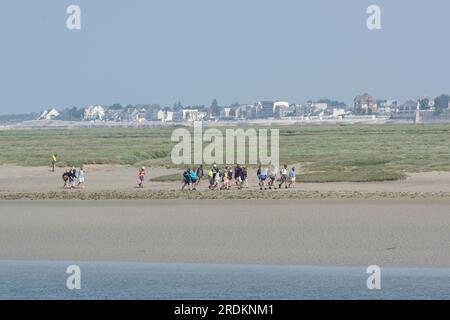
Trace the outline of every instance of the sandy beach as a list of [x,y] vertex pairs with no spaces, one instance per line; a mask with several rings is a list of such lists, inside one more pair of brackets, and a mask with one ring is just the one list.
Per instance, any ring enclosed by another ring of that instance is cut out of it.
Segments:
[[[387,192],[397,193],[401,192],[418,193],[450,193],[450,172],[424,172],[422,173],[409,173],[407,179],[395,181],[373,182],[338,182],[316,183],[303,183],[299,177],[296,189],[308,192]],[[61,178],[64,168],[57,168],[55,173],[47,167],[24,167],[13,165],[0,165],[0,193],[37,192],[61,192],[63,183]],[[85,167],[86,177],[86,184],[83,192],[116,191],[136,191],[137,179],[137,168],[130,166],[108,165],[89,165]],[[145,185],[145,190],[162,191],[177,191],[181,189],[182,171],[178,170],[159,167],[148,168],[148,174]],[[160,182],[150,181],[150,179],[175,173],[180,173],[180,182]],[[249,169],[249,190],[259,190],[257,186],[256,169]],[[199,191],[208,191],[206,182],[197,187]]]
[[[450,267],[450,172],[411,173],[406,180],[383,182],[298,183],[295,190],[259,191],[255,175],[249,171],[249,190],[209,191],[205,182],[194,192],[180,192],[181,182],[153,182],[148,179],[180,172],[179,170],[156,167],[149,168],[144,189],[136,189],[136,168],[129,166],[97,165],[86,166],[86,188],[62,191],[61,167],[54,173],[46,167],[22,167],[11,165],[0,165],[0,197],[16,201],[0,200],[0,260],[53,260],[175,262],[347,266],[365,266],[370,264],[411,267]],[[24,199],[50,199],[33,201]]]
[[446,199],[436,200],[392,200],[386,201],[364,200],[271,200],[185,201],[181,200],[161,201],[2,201],[0,215],[0,260],[51,260],[106,261],[184,262],[299,265],[362,266],[368,265],[418,267],[450,267],[450,201]]

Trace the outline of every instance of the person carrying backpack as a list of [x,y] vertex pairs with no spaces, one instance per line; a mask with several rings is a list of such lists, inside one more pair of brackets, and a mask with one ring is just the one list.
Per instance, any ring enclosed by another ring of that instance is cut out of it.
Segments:
[[181,190],[184,190],[185,187],[188,186],[190,191],[191,185],[191,176],[190,171],[191,173],[190,167],[183,172],[183,176],[184,182],[182,187]]
[[62,178],[64,182],[63,188],[67,188],[69,187],[69,183],[70,171],[68,170],[63,173]]
[[76,167],[72,167],[72,168],[69,172],[69,187],[72,188],[74,187],[76,176],[77,178],[77,172],[75,168]]

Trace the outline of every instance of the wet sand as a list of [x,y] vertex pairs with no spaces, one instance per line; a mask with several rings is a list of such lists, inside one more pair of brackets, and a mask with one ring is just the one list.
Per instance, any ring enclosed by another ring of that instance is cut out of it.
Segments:
[[450,267],[450,199],[432,200],[409,200],[215,200],[189,201],[184,200],[120,201],[0,201],[0,260],[54,260],[175,262],[348,266],[365,266],[375,264],[382,266],[421,267]]

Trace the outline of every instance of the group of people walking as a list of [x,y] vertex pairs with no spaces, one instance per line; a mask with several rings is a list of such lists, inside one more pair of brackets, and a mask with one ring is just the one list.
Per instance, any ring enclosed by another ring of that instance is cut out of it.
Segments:
[[67,189],[80,188],[84,188],[85,177],[85,173],[83,167],[81,166],[78,171],[73,167],[63,173],[62,178],[64,182],[63,188]]
[[[226,166],[221,170],[215,163],[208,172],[207,176],[209,184],[208,187],[211,190],[230,190],[233,184],[233,179],[237,189],[248,188],[248,177],[247,168],[238,164],[234,169],[232,166]],[[289,172],[287,165],[284,165],[279,172],[273,164],[266,169],[259,165],[257,172],[258,185],[260,190],[273,189],[280,189],[284,186],[286,188],[295,188],[296,172],[293,166]],[[185,190],[187,186],[189,190],[195,190],[204,177],[203,165],[200,165],[197,169],[187,168],[183,173],[183,184],[181,189]]]
[[[239,189],[248,188],[248,177],[247,168],[238,164],[234,168],[230,165],[220,169],[215,163],[207,173],[208,188],[211,190],[231,190],[234,181],[235,186]],[[293,166],[289,171],[287,165],[284,165],[279,171],[274,165],[270,165],[268,168],[258,167],[256,174],[258,183],[260,190],[274,189],[288,188],[294,188],[296,180],[296,172]],[[82,165],[78,171],[73,167],[65,171],[62,176],[64,183],[63,188],[70,189],[81,187],[83,189],[85,180],[85,172]],[[197,169],[187,168],[183,173],[183,182],[182,189],[196,190],[197,187],[205,177],[203,165],[199,165]],[[138,172],[138,187],[143,188],[144,183],[147,173],[145,167],[141,167]],[[54,171],[56,160],[56,153],[52,157],[52,171]]]
[[247,168],[238,164],[234,169],[230,166],[226,166],[222,169],[219,169],[215,163],[208,173],[209,186],[208,186],[210,190],[227,190],[231,189],[233,178],[238,189],[241,189],[248,186],[247,177]]
[[276,189],[276,182],[278,182],[278,188],[281,189],[283,185],[286,189],[295,187],[296,175],[295,167],[292,167],[288,173],[288,168],[286,164],[281,168],[279,172],[279,177],[278,175],[277,168],[272,164],[269,168],[265,169],[259,166],[257,172],[258,184],[261,190],[266,190],[267,188],[272,189]]
[[183,184],[181,189],[184,190],[187,186],[189,190],[196,190],[196,188],[199,184],[204,176],[204,174],[203,165],[201,165],[195,170],[190,168],[186,169],[183,173]]
[[[208,188],[211,190],[227,190],[231,189],[233,177],[238,188],[239,189],[248,186],[247,181],[247,168],[237,165],[234,169],[230,166],[226,166],[222,169],[219,169],[215,163],[212,168],[207,172]],[[184,190],[187,186],[189,190],[196,190],[196,188],[205,177],[203,165],[200,165],[197,169],[187,168],[183,173],[183,184],[181,189]]]
[[[239,189],[247,185],[247,173],[246,168],[239,165],[238,164],[234,170],[231,166],[227,166],[220,170],[217,165],[213,165],[213,166],[208,172],[207,177],[209,183],[208,188],[211,190],[230,190],[233,178],[234,177],[236,185]],[[196,190],[196,188],[204,178],[204,169],[202,164],[197,169],[187,168],[183,173],[183,180],[182,191],[187,187],[191,190]]]
[[[84,188],[85,178],[85,172],[83,166],[80,166],[79,170],[77,171],[75,167],[68,169],[62,174],[62,179],[64,183],[63,186],[64,190],[65,189]],[[56,154],[52,154],[51,159],[51,171],[55,173],[55,169],[57,161],[57,156]]]

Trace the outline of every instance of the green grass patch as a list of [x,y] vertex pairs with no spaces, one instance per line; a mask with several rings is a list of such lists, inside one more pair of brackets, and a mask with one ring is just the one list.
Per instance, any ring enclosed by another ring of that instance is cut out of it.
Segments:
[[[450,124],[429,124],[421,125],[386,124],[382,125],[332,125],[310,126],[278,126],[280,134],[280,162],[288,164],[300,164],[301,179],[306,182],[350,181],[384,181],[404,178],[406,172],[450,171]],[[161,166],[181,169],[185,167],[172,164],[170,156],[174,143],[170,141],[173,128],[115,128],[10,130],[0,131],[0,164],[16,164],[26,166],[37,166],[50,165],[51,153],[58,153],[58,166],[68,166],[86,164],[118,164],[140,166]],[[159,178],[165,181],[179,181],[181,176],[172,175]],[[230,127],[222,127],[218,130],[235,129]],[[255,127],[271,129],[275,127]],[[250,127],[239,126],[245,130]]]
[[183,178],[181,173],[175,173],[177,174],[172,174],[151,178],[150,181],[157,182],[182,182]]

